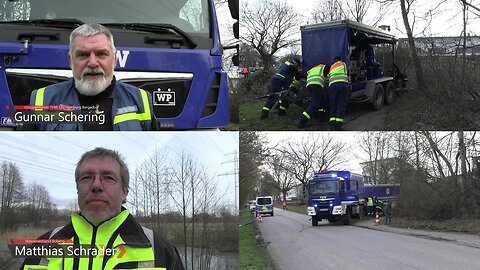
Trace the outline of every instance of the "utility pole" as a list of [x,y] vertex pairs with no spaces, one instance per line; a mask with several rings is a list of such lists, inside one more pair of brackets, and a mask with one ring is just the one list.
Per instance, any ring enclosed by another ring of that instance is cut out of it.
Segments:
[[234,168],[233,172],[229,172],[217,175],[219,176],[223,176],[234,175],[234,179],[235,207],[235,215],[238,215],[239,207],[240,207],[238,201],[238,187],[239,189],[238,183],[239,185],[238,180],[239,168],[238,166],[239,162],[238,151],[236,150],[235,149],[233,153],[224,154],[227,155],[234,155],[233,160],[226,161],[221,163],[222,164],[230,163],[234,163]]

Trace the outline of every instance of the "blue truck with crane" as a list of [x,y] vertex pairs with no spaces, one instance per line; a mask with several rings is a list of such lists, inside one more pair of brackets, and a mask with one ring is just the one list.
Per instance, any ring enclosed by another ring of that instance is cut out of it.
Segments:
[[[114,36],[117,52],[116,79],[136,86],[152,93],[154,113],[159,130],[173,130],[214,128],[229,125],[229,95],[227,74],[222,68],[222,56],[224,48],[221,43],[219,27],[214,0],[148,0],[144,1],[122,0],[93,0],[75,1],[53,0],[7,0],[0,8],[0,129],[15,129],[17,125],[12,120],[16,106],[27,105],[32,91],[49,85],[71,79],[72,75],[67,59],[69,44],[69,35],[73,29],[84,23],[99,23],[109,28]],[[228,4],[233,18],[238,19],[238,0],[229,0]],[[234,25],[234,35],[238,38],[238,21]]]
[[307,191],[307,213],[311,218],[312,226],[317,226],[322,219],[326,219],[330,222],[335,222],[338,220],[343,220],[343,224],[349,225],[352,218],[361,219],[364,213],[366,204],[366,199],[371,196],[375,196],[376,192],[380,195],[385,194],[388,188],[388,196],[384,196],[384,199],[392,201],[398,198],[400,190],[398,184],[392,185],[377,185],[369,186],[365,185],[365,179],[363,175],[350,172],[351,171],[332,171],[317,172],[308,180]]

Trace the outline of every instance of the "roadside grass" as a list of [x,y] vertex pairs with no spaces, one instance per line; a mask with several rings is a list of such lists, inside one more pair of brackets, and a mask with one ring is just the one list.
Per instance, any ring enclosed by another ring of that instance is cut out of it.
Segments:
[[265,252],[266,252],[264,248],[260,246],[256,239],[256,226],[255,222],[249,209],[240,209],[240,223],[241,227],[239,227],[239,261],[240,269],[245,270],[264,270],[273,269],[273,266],[269,265],[269,260]]
[[405,93],[393,103],[386,117],[387,126],[384,130],[473,130],[477,129],[480,124],[478,120],[478,115],[480,115],[480,108],[477,102],[464,102],[462,111],[455,107],[441,105],[449,103],[439,101],[440,97],[426,97],[423,93],[419,93],[415,90],[411,90]]
[[392,219],[392,226],[401,228],[405,228],[425,230],[439,231],[452,232],[458,232],[476,234],[480,235],[480,220],[476,219],[453,219],[441,221],[433,220],[420,220],[408,219],[394,216]]
[[[240,123],[240,130],[260,130],[264,131],[281,130],[301,130],[295,125],[305,109],[294,104],[291,104],[288,109],[286,115],[282,116],[277,116],[276,109],[272,109],[268,118],[264,120],[260,120],[260,113],[265,101],[263,98],[262,100],[254,101],[240,105],[239,111]],[[328,130],[328,121],[320,122],[316,119],[312,118],[310,121],[312,125],[302,130]]]
[[427,124],[420,121],[425,117],[421,109],[424,107],[425,100],[423,98],[419,98],[418,94],[413,90],[403,94],[400,98],[397,98],[393,104],[389,105],[390,109],[386,116],[387,130],[410,130],[427,129],[431,129],[432,127],[427,126]]

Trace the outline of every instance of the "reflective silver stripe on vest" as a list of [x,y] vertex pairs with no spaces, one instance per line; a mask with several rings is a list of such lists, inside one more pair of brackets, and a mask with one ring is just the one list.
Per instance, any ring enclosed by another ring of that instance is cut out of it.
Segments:
[[59,227],[58,227],[52,230],[52,232],[49,237],[49,239],[50,239],[64,227],[65,226],[61,226]]
[[[147,228],[142,226],[145,236],[146,235],[150,242],[152,247],[153,252],[155,253],[154,238],[154,234],[153,230]],[[152,268],[156,265],[153,264],[156,262],[152,261],[146,261],[144,262],[139,262],[138,265],[139,268]]]
[[[52,232],[49,237],[50,240],[55,234],[61,230],[64,226],[59,226],[61,227],[58,227],[52,230]],[[43,266],[48,266],[49,262],[46,258],[41,258],[40,263],[39,261],[38,265]],[[35,268],[28,268],[31,269],[35,269]],[[36,268],[36,270],[37,269],[39,268]]]

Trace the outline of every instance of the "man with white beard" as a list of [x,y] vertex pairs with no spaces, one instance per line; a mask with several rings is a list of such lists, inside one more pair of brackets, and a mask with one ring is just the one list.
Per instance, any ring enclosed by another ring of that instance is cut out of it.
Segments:
[[[51,107],[55,110],[56,106],[69,106],[74,109],[76,113],[84,116],[76,119],[91,119],[89,121],[56,121],[35,123],[35,130],[60,130],[64,131],[85,130],[113,130],[117,131],[130,130],[148,130],[155,129],[155,118],[153,112],[152,97],[149,92],[116,80],[113,73],[116,61],[116,51],[112,34],[107,28],[99,24],[94,23],[82,25],[73,30],[70,36],[70,41],[68,57],[68,61],[73,73],[73,79],[33,91],[30,100],[30,104],[35,106],[35,113],[50,112]],[[92,119],[97,119],[89,114],[97,115],[104,114],[104,121],[100,122]]]

